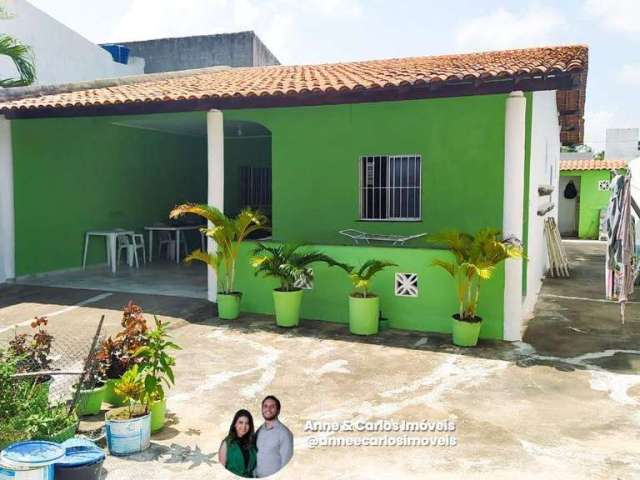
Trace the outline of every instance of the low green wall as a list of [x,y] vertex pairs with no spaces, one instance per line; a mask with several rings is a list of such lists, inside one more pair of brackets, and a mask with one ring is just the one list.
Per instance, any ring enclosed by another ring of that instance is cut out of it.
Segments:
[[[380,296],[382,314],[389,319],[391,328],[451,333],[451,315],[457,311],[457,303],[453,281],[444,270],[429,266],[434,258],[448,258],[451,254],[445,250],[364,246],[312,246],[313,249],[319,250],[340,261],[351,264],[360,264],[371,258],[390,260],[399,266],[382,271],[374,278],[372,291]],[[346,273],[337,267],[330,268],[323,264],[313,266],[315,277],[314,289],[305,291],[301,314],[302,318],[348,323],[348,298],[352,285]],[[237,268],[237,289],[243,292],[242,310],[250,313],[273,314],[272,289],[279,285],[276,279],[256,277],[249,261],[255,243],[247,242],[242,248]],[[504,271],[501,265],[496,271],[494,277],[483,286],[480,300],[479,315],[484,318],[480,337],[498,339],[503,338],[503,307]],[[420,295],[416,298],[396,297],[394,291],[395,272],[418,273]]]

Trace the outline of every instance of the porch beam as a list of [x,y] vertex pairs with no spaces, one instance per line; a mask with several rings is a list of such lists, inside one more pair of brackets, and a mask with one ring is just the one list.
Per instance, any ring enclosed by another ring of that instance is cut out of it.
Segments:
[[[224,144],[223,115],[220,110],[209,110],[206,115],[207,125],[207,138],[208,192],[207,203],[211,206],[213,206],[224,212]],[[213,269],[207,268],[208,292],[208,299],[214,303],[217,298],[217,276]],[[214,252],[217,247],[211,238],[208,238],[208,252]]]
[[13,161],[11,127],[11,121],[0,115],[0,283],[4,282],[9,279],[15,278],[15,232],[14,209],[14,184]]
[[[504,237],[514,236],[524,242],[523,233],[525,158],[525,132],[526,98],[522,91],[516,91],[509,94],[506,100],[505,119],[505,144],[503,190],[503,233]],[[508,259],[505,263],[504,298],[504,311],[503,336],[505,340],[514,341],[521,341],[522,315],[522,274],[523,268],[521,259]]]

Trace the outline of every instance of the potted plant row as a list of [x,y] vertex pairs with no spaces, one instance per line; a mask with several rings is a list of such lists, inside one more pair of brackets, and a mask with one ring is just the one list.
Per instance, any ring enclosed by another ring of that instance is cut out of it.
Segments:
[[435,259],[432,264],[445,270],[455,281],[455,288],[458,301],[458,310],[452,317],[452,323],[453,343],[458,346],[469,347],[477,344],[482,323],[482,318],[477,313],[481,285],[492,277],[497,265],[509,258],[523,258],[524,254],[520,242],[514,239],[498,240],[501,231],[487,228],[480,230],[474,235],[456,231],[447,231],[428,237],[428,241],[442,245],[449,249],[454,256],[454,261]]
[[170,214],[170,218],[175,219],[185,214],[195,214],[207,220],[213,226],[200,229],[202,233],[215,242],[215,252],[206,252],[199,249],[194,251],[186,257],[185,262],[199,261],[204,263],[216,272],[217,282],[217,299],[218,317],[227,320],[233,320],[239,316],[242,293],[235,290],[236,264],[243,241],[255,231],[268,229],[268,218],[261,213],[248,208],[241,211],[236,217],[230,218],[215,207],[202,204],[183,204],[173,209]]

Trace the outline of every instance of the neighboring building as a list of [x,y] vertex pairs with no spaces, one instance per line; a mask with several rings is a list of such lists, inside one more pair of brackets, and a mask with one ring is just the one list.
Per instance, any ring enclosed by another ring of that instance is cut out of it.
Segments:
[[593,160],[594,156],[593,152],[565,152],[561,151],[560,154],[560,161],[583,160]]
[[[556,90],[578,91],[584,99],[588,50],[583,45],[333,64],[200,70],[115,84],[42,91],[27,88],[3,95],[0,112],[0,170],[5,171],[0,198],[0,279],[79,267],[85,231],[118,227],[137,229],[165,218],[171,206],[184,201],[206,202],[229,213],[256,202],[271,205],[273,242],[305,242],[341,261],[352,263],[372,258],[387,259],[399,265],[377,275],[373,286],[392,328],[450,332],[452,314],[457,308],[452,284],[444,272],[430,267],[432,260],[451,255],[418,239],[406,247],[353,245],[338,231],[350,228],[381,234],[414,234],[452,229],[472,232],[488,226],[523,240],[529,261],[511,260],[497,268],[493,279],[484,286],[478,314],[484,318],[481,337],[520,340],[523,317],[531,311],[546,268],[547,256],[543,236],[544,219],[556,214],[561,125]],[[314,266],[315,284],[305,295],[302,318],[347,322],[350,282],[342,270]],[[256,278],[248,262],[252,242],[243,246],[237,272],[237,288],[243,292],[243,311],[272,314],[272,281]],[[417,289],[396,289],[396,285],[414,278],[403,274],[417,274]],[[216,301],[216,277],[209,271],[209,300]],[[90,254],[91,263],[103,262],[104,251]],[[552,197],[540,196],[554,187]],[[579,107],[570,114],[583,116]]]
[[610,196],[609,185],[614,170],[626,168],[628,162],[624,160],[603,160],[585,159],[583,160],[561,160],[560,164],[559,205],[559,231],[565,237],[577,237],[583,239],[599,239],[601,219],[607,208]]
[[631,160],[640,156],[639,148],[640,140],[640,129],[636,128],[614,128],[606,129],[605,150],[605,159],[614,159]]
[[[0,31],[16,38],[24,44],[31,47],[35,56],[36,76],[35,86],[76,82],[141,74],[144,69],[144,62],[140,59],[131,59],[128,65],[115,62],[108,52],[35,7],[25,0],[9,0],[4,3],[12,17],[8,19],[0,20]],[[15,66],[6,58],[0,58],[0,77],[6,78],[16,76]]]
[[174,38],[169,38],[130,42],[114,42],[130,49],[130,54],[145,59],[145,73],[154,73],[185,70],[215,66],[243,67],[277,65],[279,61],[269,50],[253,31]]

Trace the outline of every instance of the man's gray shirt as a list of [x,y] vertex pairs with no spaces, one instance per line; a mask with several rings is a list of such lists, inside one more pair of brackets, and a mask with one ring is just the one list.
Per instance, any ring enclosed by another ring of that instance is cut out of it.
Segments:
[[257,432],[257,465],[255,471],[256,477],[265,477],[274,474],[286,465],[293,455],[293,436],[290,430],[277,420],[273,420],[271,428],[267,427],[266,423],[261,426]]

